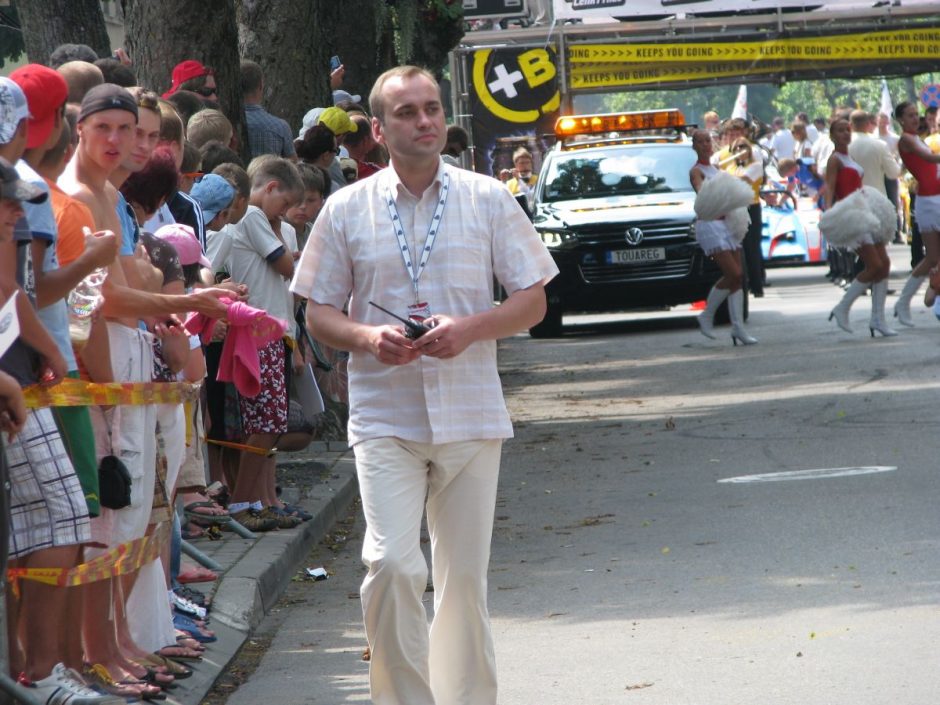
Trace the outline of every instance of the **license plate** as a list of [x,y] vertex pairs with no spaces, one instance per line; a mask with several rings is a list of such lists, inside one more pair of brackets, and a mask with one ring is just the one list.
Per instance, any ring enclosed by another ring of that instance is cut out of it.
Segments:
[[641,249],[620,250],[608,251],[606,254],[606,259],[609,264],[635,264],[639,263],[663,261],[666,259],[665,248],[639,248]]

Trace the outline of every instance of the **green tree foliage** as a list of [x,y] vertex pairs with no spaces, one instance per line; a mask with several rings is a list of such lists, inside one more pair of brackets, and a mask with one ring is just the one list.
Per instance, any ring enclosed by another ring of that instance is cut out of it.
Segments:
[[[860,108],[873,112],[879,108],[881,101],[881,77],[864,78],[794,81],[778,86],[771,84],[748,84],[748,108],[750,113],[768,124],[778,114],[790,123],[798,112],[805,112],[811,117],[828,117],[836,107]],[[688,121],[701,123],[703,112],[714,109],[723,118],[729,117],[733,108],[740,84],[709,86],[678,90],[653,90],[584,95],[575,97],[576,112],[611,112],[677,108],[683,111]],[[930,81],[928,74],[909,78],[887,79],[893,106],[904,100],[916,99],[915,91]]]
[[[730,117],[739,89],[739,84],[730,85],[710,86],[681,90],[661,90],[614,93],[581,97],[576,102],[576,110],[587,112],[606,112],[635,111],[668,108],[679,108],[690,122],[701,123],[703,113],[713,109],[723,118]],[[773,118],[773,108],[761,109],[771,104],[779,89],[771,84],[754,84],[748,86],[748,106],[750,112],[767,123]]]
[[8,60],[15,61],[26,51],[15,1],[11,5],[7,6],[0,5],[0,68],[2,68]]
[[[788,119],[792,119],[797,112],[804,111],[812,117],[828,117],[833,110],[841,107],[856,108],[874,112],[881,106],[881,78],[865,78],[863,79],[829,79],[817,81],[805,81],[789,83],[782,86],[772,104],[777,113]],[[898,78],[887,80],[893,106],[910,98],[910,79]],[[922,86],[928,81],[926,76],[913,77],[914,86]]]

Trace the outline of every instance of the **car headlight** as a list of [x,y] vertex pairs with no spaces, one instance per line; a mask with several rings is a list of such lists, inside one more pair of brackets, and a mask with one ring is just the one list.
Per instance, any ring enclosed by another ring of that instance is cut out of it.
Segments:
[[576,239],[576,236],[570,232],[562,230],[540,230],[539,234],[542,241],[548,248],[558,248],[569,242]]

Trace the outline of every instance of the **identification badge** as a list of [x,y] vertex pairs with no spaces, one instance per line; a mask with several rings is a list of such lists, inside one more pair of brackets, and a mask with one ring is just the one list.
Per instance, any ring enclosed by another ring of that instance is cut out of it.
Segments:
[[420,302],[409,306],[408,305],[407,316],[408,318],[420,322],[422,322],[431,316],[429,305],[427,302]]

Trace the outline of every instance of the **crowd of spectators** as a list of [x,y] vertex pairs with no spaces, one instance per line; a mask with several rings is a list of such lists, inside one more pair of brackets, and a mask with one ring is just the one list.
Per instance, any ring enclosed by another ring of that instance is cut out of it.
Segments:
[[[310,442],[314,421],[292,397],[292,376],[310,371],[301,301],[287,290],[297,259],[326,197],[352,182],[384,168],[388,158],[372,137],[370,117],[359,96],[341,90],[342,67],[333,72],[334,104],[310,110],[297,131],[262,106],[264,75],[258,63],[242,61],[240,77],[248,132],[245,146],[218,103],[216,73],[199,61],[182,57],[164,86],[141,86],[126,55],[102,60],[83,45],[62,45],[46,65],[28,64],[0,80],[0,303],[16,309],[21,336],[0,358],[0,425],[3,429],[3,475],[10,483],[10,505],[4,515],[11,581],[6,606],[10,673],[41,702],[93,705],[164,699],[175,680],[188,677],[216,639],[206,618],[210,600],[195,585],[218,577],[202,566],[181,561],[181,544],[238,524],[254,532],[294,529],[311,515],[278,497],[274,450]],[[93,388],[114,395],[104,407],[91,397]]]

